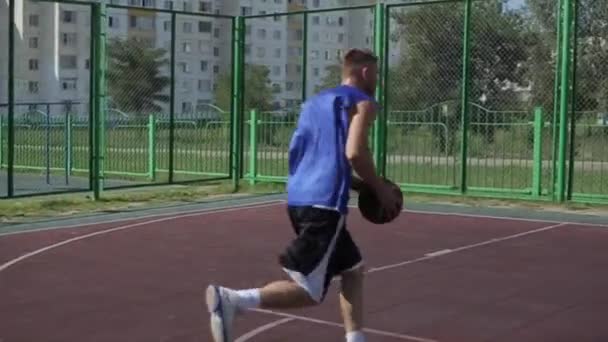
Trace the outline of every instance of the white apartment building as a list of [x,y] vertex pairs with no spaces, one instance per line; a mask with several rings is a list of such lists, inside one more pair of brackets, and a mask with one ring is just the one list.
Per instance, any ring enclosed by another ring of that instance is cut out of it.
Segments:
[[[17,0],[16,60],[16,102],[57,103],[69,101],[84,103],[78,110],[85,115],[88,111],[89,92],[90,12],[87,6],[44,3],[35,3],[28,0]],[[176,27],[176,90],[175,109],[178,116],[190,117],[198,112],[207,111],[214,103],[213,91],[219,77],[231,71],[231,20],[179,15]],[[249,24],[246,37],[246,63],[268,66],[272,86],[276,89],[273,102],[276,109],[295,108],[301,100],[303,15],[248,20]],[[309,14],[307,95],[312,94],[316,85],[322,81],[327,66],[337,63],[339,57],[349,47],[373,47],[372,10],[355,10],[320,14]],[[183,0],[121,0],[121,4],[207,13],[213,13],[250,15],[342,6],[346,5],[344,0],[211,0],[204,1]],[[152,46],[169,50],[171,42],[171,15],[137,10],[109,9],[108,14],[108,36],[121,38],[134,37],[147,40]],[[7,101],[7,53],[0,55],[0,103]],[[8,50],[7,25],[0,25],[0,44],[2,52]],[[0,0],[0,22],[7,23],[8,0]],[[63,112],[63,108],[57,104],[50,111]],[[163,70],[168,75],[169,69]]]

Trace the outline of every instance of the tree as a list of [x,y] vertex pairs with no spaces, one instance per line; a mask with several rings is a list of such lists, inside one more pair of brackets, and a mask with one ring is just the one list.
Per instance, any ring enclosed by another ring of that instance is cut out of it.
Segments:
[[[462,87],[462,62],[464,17],[462,4],[422,5],[394,13],[392,18],[398,27],[391,39],[400,41],[404,58],[391,71],[389,77],[391,85],[388,90],[390,103],[389,107],[395,110],[417,110],[419,118],[426,122],[442,123],[453,129],[447,130],[453,134],[460,121],[460,102]],[[522,66],[528,57],[523,38],[523,21],[518,13],[504,11],[504,0],[489,0],[474,3],[471,31],[470,89],[469,87],[470,102],[479,102],[493,110],[513,109],[521,105],[514,95],[513,86],[523,82],[524,69]],[[495,139],[494,125],[472,125],[470,130],[481,135],[490,143]],[[432,130],[440,150],[445,151],[453,145],[447,143],[444,134],[444,128],[440,125],[433,125]],[[501,119],[490,112],[472,111],[471,122],[495,122]]]
[[[273,90],[269,76],[271,71],[265,65],[255,65],[247,64],[245,67],[245,90],[244,99],[246,111],[253,109],[261,111],[267,111],[272,109]],[[224,73],[219,76],[214,94],[217,106],[228,112],[232,96],[231,92],[232,80],[232,73]]]
[[170,85],[170,78],[161,74],[162,67],[168,65],[169,61],[166,57],[167,53],[165,49],[150,48],[142,41],[135,38],[130,38],[125,40],[113,39],[108,44],[109,65],[107,75],[109,95],[114,106],[121,111],[138,115],[145,115],[162,110],[160,103],[168,103],[170,99],[164,92]]
[[338,64],[329,65],[325,69],[325,74],[322,79],[320,84],[316,86],[314,92],[318,92],[324,89],[331,88],[338,86],[341,82],[342,76],[342,69],[341,62],[340,60]]

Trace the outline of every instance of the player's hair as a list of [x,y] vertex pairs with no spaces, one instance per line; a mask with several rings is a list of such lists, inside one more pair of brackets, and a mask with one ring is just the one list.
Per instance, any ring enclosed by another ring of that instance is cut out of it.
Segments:
[[342,72],[343,70],[343,76],[349,76],[355,71],[365,66],[372,64],[376,64],[378,61],[378,57],[374,55],[372,51],[368,49],[358,49],[350,49],[345,55],[343,61]]

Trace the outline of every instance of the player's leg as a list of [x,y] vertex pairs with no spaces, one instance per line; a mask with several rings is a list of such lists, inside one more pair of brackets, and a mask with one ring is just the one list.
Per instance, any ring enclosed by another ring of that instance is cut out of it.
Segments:
[[276,309],[299,308],[318,304],[323,301],[327,288],[327,273],[328,265],[336,244],[340,227],[343,221],[342,216],[337,212],[329,210],[311,207],[289,208],[290,217],[295,230],[298,235],[280,256],[279,263],[292,280],[273,282],[259,289],[237,290],[212,285],[207,288],[207,304],[211,315],[211,328],[216,342],[230,341],[230,333],[234,316],[242,310],[260,307],[270,309]]
[[364,269],[361,255],[349,232],[344,227],[340,234],[330,268],[332,271],[341,276],[339,295],[340,299],[340,308],[344,323],[347,340],[349,342],[361,342],[365,341],[363,330],[364,321],[363,316],[363,295]]

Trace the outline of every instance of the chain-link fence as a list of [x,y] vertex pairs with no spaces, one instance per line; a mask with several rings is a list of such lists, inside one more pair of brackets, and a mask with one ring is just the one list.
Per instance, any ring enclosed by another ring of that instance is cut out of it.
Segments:
[[[0,104],[2,135],[2,186],[7,188],[9,155],[12,151],[12,194],[17,196],[75,190],[86,190],[90,188],[88,158],[88,134],[80,131],[78,125],[88,125],[90,97],[90,27],[91,12],[90,5],[84,5],[24,1],[15,4],[22,15],[14,19],[13,49],[1,49],[12,53],[14,64],[14,87],[13,125],[9,126],[9,106],[6,91]],[[12,133],[12,144],[9,145],[9,133]]]
[[575,199],[585,199],[608,198],[608,62],[608,7],[596,1],[582,0],[576,2],[574,15],[575,19],[576,47],[573,81],[575,89],[571,101],[575,111],[570,117],[570,135],[569,166],[570,170],[569,195]]
[[463,6],[461,2],[427,5],[423,4],[404,7],[391,7],[388,12],[390,45],[388,53],[393,59],[389,66],[388,77],[386,85],[388,121],[387,142],[387,176],[399,183],[421,186],[430,185],[446,189],[450,189],[457,186],[460,160],[460,98],[462,91],[462,60]]
[[[575,200],[595,201],[607,199],[608,125],[607,16],[606,7],[590,0],[504,2],[500,0],[475,1],[467,0],[417,2],[310,10],[298,2],[270,2],[241,6],[200,4],[196,13],[189,2],[180,11],[167,2],[162,9],[152,9],[150,3],[70,4],[58,2],[16,2],[13,41],[10,45],[8,7],[0,12],[0,47],[7,52],[0,60],[0,197],[60,191],[98,189],[96,179],[106,188],[235,177],[258,181],[284,181],[287,175],[289,142],[297,123],[301,103],[320,90],[338,85],[341,79],[341,57],[351,47],[374,49],[382,61],[378,98],[381,114],[370,137],[379,171],[411,191],[482,194],[492,196],[563,199],[564,194]],[[240,17],[209,14],[222,10],[240,10]],[[14,96],[8,97],[10,79]],[[96,48],[104,55],[92,55]]]

